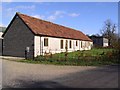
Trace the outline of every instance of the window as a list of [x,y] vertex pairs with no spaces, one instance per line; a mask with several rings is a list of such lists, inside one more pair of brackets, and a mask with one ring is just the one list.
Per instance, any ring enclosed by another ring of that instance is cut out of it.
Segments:
[[60,41],[61,46],[60,46],[62,50],[63,48],[63,40]]
[[78,42],[76,40],[76,46],[78,46]]
[[44,38],[44,46],[48,46],[48,38]]
[[82,47],[82,40],[81,42],[81,49]]
[[69,48],[72,48],[72,44],[71,39],[69,43]]

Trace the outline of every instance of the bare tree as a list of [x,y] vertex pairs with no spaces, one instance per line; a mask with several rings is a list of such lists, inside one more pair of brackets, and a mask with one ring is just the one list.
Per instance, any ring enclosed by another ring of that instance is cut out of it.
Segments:
[[108,20],[105,21],[105,25],[104,26],[101,30],[101,32],[102,36],[107,38],[108,40],[108,44],[111,45],[112,45],[112,44],[116,38],[114,37],[116,37],[115,34],[116,29],[116,25],[112,23],[112,21],[108,19]]

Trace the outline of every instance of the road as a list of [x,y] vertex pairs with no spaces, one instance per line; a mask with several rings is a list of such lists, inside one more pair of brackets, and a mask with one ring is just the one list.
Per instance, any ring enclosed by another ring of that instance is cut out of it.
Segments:
[[32,64],[16,62],[13,61],[3,60],[3,70],[2,74],[3,82],[3,88],[118,88],[118,66],[114,65],[115,66],[103,66],[99,67],[91,66],[62,66],[52,65],[36,64]]

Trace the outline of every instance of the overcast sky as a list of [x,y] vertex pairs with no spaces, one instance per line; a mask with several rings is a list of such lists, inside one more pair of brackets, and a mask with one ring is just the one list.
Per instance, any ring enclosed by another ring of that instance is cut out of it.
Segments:
[[[5,26],[7,27],[10,22],[14,16],[16,12],[21,12],[21,13],[36,17],[41,19],[46,20],[62,25],[76,29],[81,31],[85,33],[86,34],[90,34],[88,35],[100,33],[100,29],[103,27],[104,21],[108,20],[106,19],[111,19],[113,23],[117,24],[118,22],[118,3],[116,2],[102,2],[81,2],[51,2],[53,3],[45,2],[31,2],[33,3],[27,2],[7,2],[3,2],[2,5],[2,22],[0,19],[0,25]],[[0,11],[1,13],[1,9]]]

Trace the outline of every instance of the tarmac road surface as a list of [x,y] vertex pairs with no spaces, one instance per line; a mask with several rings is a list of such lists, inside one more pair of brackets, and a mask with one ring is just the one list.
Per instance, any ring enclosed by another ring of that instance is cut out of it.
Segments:
[[3,84],[3,88],[118,88],[118,65],[108,66],[94,67],[96,66],[61,66],[53,65],[35,64],[31,64],[18,62],[6,60],[3,60],[3,69],[2,74],[3,78],[2,82]]

